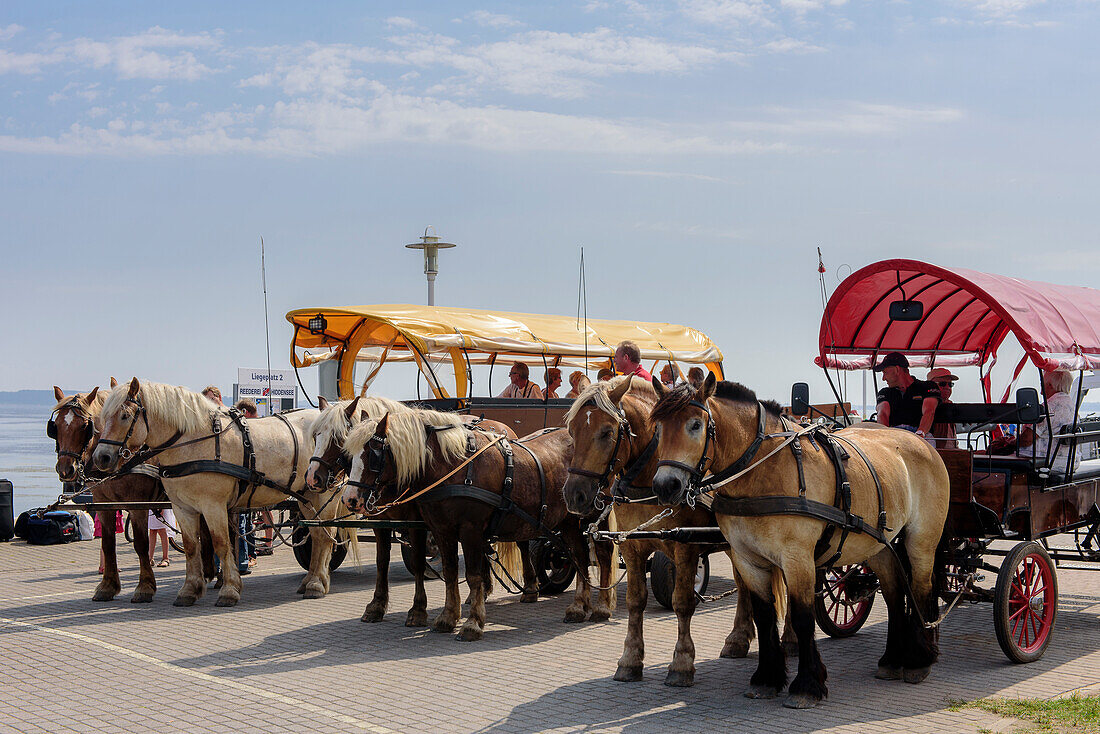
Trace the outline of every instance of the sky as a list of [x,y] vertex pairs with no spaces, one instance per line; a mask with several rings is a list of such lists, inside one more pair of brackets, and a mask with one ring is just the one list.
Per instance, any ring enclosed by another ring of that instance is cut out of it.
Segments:
[[[404,248],[429,226],[458,248],[443,253],[435,297],[440,305],[575,315],[580,247],[584,247],[589,317],[684,323],[705,331],[724,350],[726,374],[786,403],[792,381],[805,380],[822,400],[828,387],[812,363],[821,315],[817,247],[822,249],[829,291],[851,271],[883,258],[902,257],[1050,282],[1100,285],[1097,200],[1100,4],[1089,0],[933,0],[926,2],[851,0],[595,0],[531,3],[70,3],[10,0],[0,10],[0,247],[2,251],[0,390],[85,387],[131,376],[193,387],[234,382],[237,369],[267,362],[259,239],[265,242],[272,368],[289,367],[287,311],[305,306],[424,302],[425,286],[419,255]],[[376,384],[386,395],[409,398],[414,387],[400,370]]]

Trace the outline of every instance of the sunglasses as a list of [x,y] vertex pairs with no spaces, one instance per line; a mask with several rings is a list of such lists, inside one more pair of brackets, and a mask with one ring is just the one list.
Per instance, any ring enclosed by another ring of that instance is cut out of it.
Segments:
[[942,388],[946,387],[951,388],[953,387],[953,381],[938,381],[935,383],[938,387]]

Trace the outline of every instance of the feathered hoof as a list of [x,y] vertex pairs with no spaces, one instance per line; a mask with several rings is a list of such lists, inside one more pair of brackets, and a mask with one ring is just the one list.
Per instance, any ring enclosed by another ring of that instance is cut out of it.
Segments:
[[303,598],[308,599],[316,599],[323,598],[326,594],[323,588],[310,587],[305,590],[303,594]]
[[468,624],[463,626],[456,638],[460,641],[464,641],[468,642],[481,640],[483,636],[483,631],[479,626]]
[[448,633],[453,631],[456,623],[450,620],[441,618],[437,618],[431,627],[432,632]]
[[588,616],[584,610],[571,607],[566,609],[566,612],[563,621],[567,623],[577,623],[584,622]]
[[880,665],[875,674],[875,679],[886,680],[901,680],[903,677],[903,670],[899,667],[895,667]]
[[925,667],[912,669],[905,669],[903,675],[905,682],[913,684],[917,684],[922,682],[927,678],[931,671],[930,665]]
[[602,622],[609,621],[612,615],[611,610],[606,607],[597,607],[593,609],[590,617],[590,621],[595,622]]
[[119,592],[119,589],[115,589],[108,587],[97,587],[91,600],[99,602],[112,601]]
[[229,596],[223,595],[216,600],[215,606],[220,607],[231,607],[236,605],[239,601],[239,596],[233,595]]
[[179,595],[173,602],[173,606],[180,607],[188,607],[193,606],[196,602],[198,597],[191,595]]
[[746,698],[755,699],[773,699],[778,696],[779,690],[773,687],[760,685],[752,685],[744,694]]
[[151,603],[154,597],[154,591],[142,590],[136,590],[130,600],[131,603]]
[[749,641],[745,640],[739,640],[735,641],[727,641],[724,645],[720,654],[721,658],[744,658],[748,656],[749,648]]
[[614,681],[625,682],[637,682],[643,679],[643,665],[631,666],[625,666],[619,665],[614,676]]
[[784,707],[795,709],[804,709],[813,708],[819,705],[822,699],[806,694],[791,694],[783,702]]
[[[427,612],[409,612],[406,619],[405,624],[406,627],[428,627]],[[365,620],[365,614],[363,621],[372,621],[366,619]]]
[[533,603],[537,602],[539,597],[537,591],[531,591],[529,592],[525,592],[521,595],[520,602],[523,603]]
[[690,687],[694,685],[694,671],[679,671],[669,670],[664,681],[665,686],[678,687]]

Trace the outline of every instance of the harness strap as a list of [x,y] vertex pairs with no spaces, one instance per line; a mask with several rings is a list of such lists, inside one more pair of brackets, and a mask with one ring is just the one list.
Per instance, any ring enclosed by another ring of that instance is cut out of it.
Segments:
[[635,491],[649,492],[647,496],[652,494],[652,486],[644,487],[635,486],[633,482],[652,459],[658,449],[659,437],[655,430],[653,437],[639,456],[625,466],[619,477],[612,486],[612,497],[614,502],[629,503],[632,499],[625,493]]
[[845,512],[834,506],[808,499],[804,497],[773,496],[742,498],[733,498],[722,495],[713,497],[713,508],[715,512],[726,515],[741,516],[795,515],[815,518],[842,528],[850,532],[856,532],[868,535],[883,545],[888,545],[886,537],[876,528],[866,523],[861,517]]
[[548,510],[547,501],[547,490],[545,473],[541,462],[537,455],[521,442],[517,442],[517,445],[529,453],[534,461],[538,472],[540,484],[540,492],[539,507],[537,523],[535,524],[536,528],[541,528],[544,524],[545,516]]
[[164,466],[159,469],[161,477],[167,479],[174,479],[201,473],[215,473],[227,475],[238,479],[239,483],[254,487],[263,486],[278,490],[300,501],[309,504],[309,499],[300,493],[287,486],[283,486],[266,477],[260,472],[234,463],[217,460],[196,460],[173,465]]
[[752,442],[738,460],[724,470],[714,473],[702,485],[711,485],[724,480],[745,469],[754,459],[767,435],[765,426],[766,414],[766,409],[763,404],[758,401],[758,419],[757,434]]
[[[378,508],[376,514],[417,499],[444,483],[462,469],[471,465],[478,456],[506,437],[502,435],[487,432],[483,435],[490,437],[488,442],[467,459],[434,483],[423,489],[409,496],[402,495],[392,502]],[[371,486],[360,482],[348,481],[349,485],[362,488]]]
[[503,438],[496,445],[503,458],[505,466],[505,474],[502,484],[500,495],[500,501],[487,524],[486,535],[490,537],[496,536],[500,526],[508,514],[517,509],[511,497],[514,481],[514,454],[511,447],[511,443],[507,438]]
[[293,487],[297,477],[297,467],[299,456],[299,442],[297,434],[287,418],[283,414],[279,413],[274,416],[280,419],[286,426],[291,435],[293,443],[293,454],[290,474],[286,487]]

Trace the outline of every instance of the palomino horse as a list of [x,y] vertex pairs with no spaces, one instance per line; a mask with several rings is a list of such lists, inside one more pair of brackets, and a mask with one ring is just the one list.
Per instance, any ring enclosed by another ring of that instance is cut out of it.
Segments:
[[[523,602],[535,602],[538,593],[536,575],[524,542],[546,535],[565,546],[578,570],[576,598],[566,611],[566,621],[584,621],[590,609],[589,550],[575,517],[568,514],[557,488],[563,485],[572,444],[565,430],[544,430],[514,442],[489,432],[467,429],[458,415],[416,409],[361,423],[349,435],[344,449],[353,459],[344,502],[353,506],[389,501],[396,506],[414,500],[439,546],[446,589],[446,605],[432,626],[435,631],[453,631],[459,617],[457,543],[462,542],[470,591],[470,612],[458,639],[475,640],[482,638],[485,620],[485,601],[488,572],[486,556],[491,538],[517,542],[523,552]],[[605,619],[611,614],[608,607],[592,617]],[[395,496],[395,488],[406,488]],[[601,605],[608,606],[601,593]]]
[[[627,376],[585,387],[566,415],[566,425],[576,446],[563,492],[567,507],[577,515],[590,515],[596,503],[615,501],[614,511],[619,529],[628,530],[641,526],[656,531],[684,527],[715,527],[715,515],[703,507],[680,506],[673,515],[650,524],[651,519],[660,512],[661,506],[650,500],[657,459],[653,425],[649,416],[658,399],[650,383]],[[661,551],[674,561],[676,570],[673,606],[678,622],[677,644],[665,680],[666,686],[693,686],[695,650],[689,627],[697,602],[694,584],[702,545],[653,539],[627,539],[619,545],[627,567],[627,600],[629,621],[624,650],[614,677],[618,681],[641,681],[644,658],[643,623],[647,599],[646,562],[654,552]],[[734,627],[725,640],[720,656],[730,658],[746,657],[754,634],[748,588],[737,577],[738,601]],[[777,586],[776,602],[785,608],[786,595],[779,572],[773,574]],[[794,639],[789,620],[782,637]],[[614,498],[605,494],[615,482]]]
[[[367,419],[378,419],[388,412],[400,412],[411,410],[402,403],[382,397],[360,396],[353,400],[331,403],[323,397],[319,397],[320,414],[308,428],[315,445],[306,476],[306,485],[315,490],[335,486],[350,468],[350,461],[343,451],[343,444],[352,427]],[[388,572],[391,554],[393,532],[390,528],[376,527],[374,531],[376,546],[376,577],[374,593],[361,618],[365,622],[379,622],[384,618],[389,602]],[[406,618],[405,626],[418,627],[427,625],[425,579],[426,529],[413,527],[407,531],[411,552],[410,556],[415,583],[413,605]],[[378,515],[373,519],[399,521],[420,521],[421,517],[416,503],[407,503]],[[515,434],[503,423],[462,416],[463,421],[515,438]]]
[[[238,603],[242,587],[227,509],[271,506],[293,495],[306,518],[332,519],[336,512],[335,490],[305,493],[305,474],[312,449],[305,427],[318,415],[316,410],[303,410],[261,419],[243,418],[184,388],[148,382],[142,383],[136,378],[112,391],[104,405],[102,434],[92,456],[98,469],[106,471],[130,455],[149,456],[160,466],[163,484],[175,510],[177,522],[184,537],[187,565],[186,579],[173,604],[191,606],[206,590],[196,542],[201,519],[205,519],[222,564],[223,582],[217,606],[231,606]],[[329,589],[329,564],[333,542],[324,528],[310,528],[312,551],[310,567],[298,591],[308,598],[321,598]]]
[[[737,383],[717,383],[711,374],[700,388],[654,386],[661,398],[651,414],[660,432],[654,490],[661,503],[672,505],[694,500],[701,482],[715,492],[713,507],[720,527],[731,546],[736,567],[752,595],[753,612],[760,639],[760,658],[746,695],[755,698],[776,697],[788,681],[784,654],[776,633],[771,584],[771,569],[781,568],[788,587],[790,609],[799,647],[799,667],[784,705],[795,708],[814,706],[827,696],[826,673],[814,637],[813,599],[817,567],[868,563],[879,579],[889,614],[886,651],[880,659],[877,677],[919,682],[927,676],[938,652],[934,630],[926,626],[938,617],[932,570],[948,510],[949,478],[942,459],[923,439],[903,430],[858,426],[835,432],[792,426],[780,417],[777,403],[758,401],[754,392]],[[889,545],[896,537],[899,556]]]

